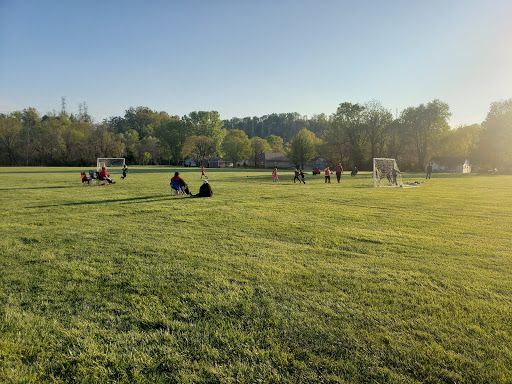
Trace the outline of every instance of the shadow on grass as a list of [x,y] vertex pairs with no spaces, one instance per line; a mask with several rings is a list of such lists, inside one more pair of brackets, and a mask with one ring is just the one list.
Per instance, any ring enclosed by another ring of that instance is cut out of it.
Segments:
[[57,204],[42,205],[27,207],[28,208],[44,208],[64,206],[76,206],[104,204],[115,203],[128,203],[150,201],[158,201],[170,199],[184,199],[180,197],[175,197],[169,194],[162,194],[164,195],[145,196],[130,198],[119,199],[103,200],[88,201],[82,202],[77,202]]
[[31,190],[50,189],[61,189],[76,188],[76,186],[49,186],[45,187],[36,187],[16,188],[0,188],[0,191],[5,191],[24,190]]

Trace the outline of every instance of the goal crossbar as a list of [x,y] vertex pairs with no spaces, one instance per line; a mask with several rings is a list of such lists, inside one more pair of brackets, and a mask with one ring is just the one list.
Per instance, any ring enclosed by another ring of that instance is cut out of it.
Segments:
[[102,167],[107,167],[123,168],[125,164],[125,158],[97,158],[97,169],[98,173],[100,171]]

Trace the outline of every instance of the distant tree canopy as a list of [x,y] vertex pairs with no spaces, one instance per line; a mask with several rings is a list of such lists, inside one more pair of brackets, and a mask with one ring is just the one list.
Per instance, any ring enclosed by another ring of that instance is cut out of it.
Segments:
[[309,117],[294,113],[283,113],[223,120],[217,111],[196,111],[182,117],[140,106],[128,108],[123,116],[115,116],[95,124],[89,115],[82,113],[77,115],[61,113],[41,115],[33,108],[0,115],[0,165],[59,165],[82,166],[94,164],[97,157],[126,157],[128,164],[180,164],[187,156],[201,162],[214,156],[236,161],[254,159],[263,152],[286,152],[292,162],[302,166],[309,161],[321,156],[327,164],[333,165],[341,162],[347,167],[356,166],[360,169],[370,169],[372,157],[389,157],[397,159],[402,170],[421,170],[432,156],[467,156],[477,169],[497,168],[502,171],[512,172],[512,99],[492,103],[486,119],[481,125],[477,124],[450,129],[447,123],[451,113],[448,104],[437,100],[404,109],[396,119],[379,101],[373,100],[361,105],[343,101],[332,115],[319,114]]
[[292,163],[304,168],[304,165],[315,158],[317,154],[317,149],[320,145],[320,141],[316,137],[314,133],[305,128],[298,132],[285,149],[287,156]]
[[222,150],[226,158],[232,161],[234,166],[236,166],[236,163],[242,160],[247,159],[251,156],[251,142],[247,135],[242,130],[235,129],[227,132],[227,133],[222,143]]
[[209,158],[215,154],[215,144],[213,139],[209,137],[205,136],[189,136],[186,140],[182,148],[182,156],[185,158],[191,158],[195,160],[197,164],[203,164],[205,160]]
[[512,99],[508,100],[492,103],[486,119],[482,124],[483,128],[480,132],[480,140],[478,144],[477,155],[482,156],[481,160],[484,165],[489,168],[496,168],[504,172],[512,172]]

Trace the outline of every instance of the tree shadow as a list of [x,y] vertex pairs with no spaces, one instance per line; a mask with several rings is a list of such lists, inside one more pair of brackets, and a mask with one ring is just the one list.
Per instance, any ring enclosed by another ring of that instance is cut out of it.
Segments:
[[173,196],[168,194],[161,195],[145,196],[131,198],[117,199],[103,200],[99,200],[80,202],[76,202],[57,204],[53,204],[33,206],[26,208],[45,208],[65,206],[75,206],[100,205],[108,204],[113,203],[135,203],[147,201],[157,201],[169,199]]
[[74,188],[77,186],[49,186],[45,187],[36,187],[16,188],[0,188],[0,191],[6,191],[25,190],[30,190],[49,189],[63,189]]

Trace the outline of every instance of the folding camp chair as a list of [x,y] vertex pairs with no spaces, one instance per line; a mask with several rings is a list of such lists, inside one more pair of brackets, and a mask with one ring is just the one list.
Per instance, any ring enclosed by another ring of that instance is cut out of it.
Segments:
[[86,176],[85,172],[81,172],[82,185],[90,185],[90,181],[92,181]]
[[180,186],[180,182],[177,180],[171,180],[170,185],[172,191],[174,196],[182,195],[186,195],[186,193],[183,187]]

